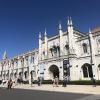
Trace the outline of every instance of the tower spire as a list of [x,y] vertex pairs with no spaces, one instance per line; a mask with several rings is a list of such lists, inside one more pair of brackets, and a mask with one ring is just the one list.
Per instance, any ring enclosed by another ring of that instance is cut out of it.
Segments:
[[73,24],[72,22],[72,18],[70,16],[70,26],[74,25]]
[[89,27],[89,32],[91,35],[91,29]]
[[59,24],[59,30],[62,30],[62,26],[60,21]]
[[3,55],[3,59],[2,57],[3,60],[7,59],[7,54],[6,49]]
[[70,26],[72,26],[73,25],[72,18],[70,17],[68,17],[67,25]]
[[67,24],[69,27],[70,23],[69,16],[68,17]]
[[45,27],[44,37],[45,36],[47,36],[47,32]]
[[41,33],[40,31],[39,33],[39,39],[41,39],[42,38]]

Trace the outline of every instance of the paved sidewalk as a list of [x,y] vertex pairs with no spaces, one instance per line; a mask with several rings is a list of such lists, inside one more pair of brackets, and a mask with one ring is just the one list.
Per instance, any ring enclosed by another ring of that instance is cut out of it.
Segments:
[[[78,93],[89,94],[99,94],[100,96],[100,86],[93,87],[92,85],[69,85],[66,87],[62,87],[60,84],[59,87],[53,87],[53,85],[48,84],[44,85],[44,84],[40,86],[37,86],[37,84],[33,84],[33,86],[32,86],[28,84],[29,85],[22,84],[20,85],[13,86],[13,88],[25,89],[36,90],[50,91],[64,92]],[[0,85],[0,87],[6,87],[6,85]]]

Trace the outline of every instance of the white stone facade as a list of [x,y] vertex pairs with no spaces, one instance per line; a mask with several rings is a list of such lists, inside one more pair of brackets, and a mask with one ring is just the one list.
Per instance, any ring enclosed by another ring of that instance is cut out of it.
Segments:
[[66,74],[68,76],[70,80],[90,80],[94,75],[97,80],[100,80],[100,28],[94,29],[96,30],[89,31],[88,35],[86,35],[80,32],[73,28],[73,26],[71,18],[69,18],[68,21],[66,29],[68,31],[63,32],[62,29],[61,24],[59,24],[59,28],[58,35],[48,38],[47,33],[45,28],[44,37],[45,38],[41,37],[41,33],[39,33],[39,48],[36,50],[31,51],[33,52],[29,52],[13,58],[14,59],[8,59],[5,53],[3,59],[0,63],[0,76],[2,79],[13,78],[13,79],[18,78],[19,75],[21,75],[24,81],[25,80],[29,80],[29,82],[31,81],[31,77],[33,77],[36,81],[37,79],[37,77],[41,77],[45,80],[50,80],[54,78],[56,76],[58,76],[60,80],[63,80],[63,78]]

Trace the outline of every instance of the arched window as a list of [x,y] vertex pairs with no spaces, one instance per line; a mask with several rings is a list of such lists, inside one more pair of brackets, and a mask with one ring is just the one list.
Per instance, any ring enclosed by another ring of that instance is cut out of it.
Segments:
[[82,66],[83,72],[84,79],[85,78],[91,77],[89,78],[93,77],[93,75],[92,66],[89,64],[87,63]]
[[87,44],[85,43],[83,43],[83,52],[86,53],[87,53]]
[[56,57],[57,57],[57,49],[56,45],[53,45],[53,56]]
[[83,75],[84,77],[88,77],[88,70],[86,66],[82,67],[83,69]]
[[49,48],[51,49],[49,49],[51,53],[52,57],[59,57],[60,55],[60,49],[59,45],[55,46],[57,45],[53,45],[53,46]]
[[53,57],[53,48],[52,47],[49,49],[52,57]]
[[54,48],[54,53],[56,57],[57,54],[57,48]]

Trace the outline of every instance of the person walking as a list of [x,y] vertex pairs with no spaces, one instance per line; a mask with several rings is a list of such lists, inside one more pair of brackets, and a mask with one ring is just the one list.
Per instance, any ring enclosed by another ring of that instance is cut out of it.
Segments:
[[53,87],[55,86],[55,78],[52,79]]
[[95,74],[91,79],[92,81],[93,87],[96,87],[96,83]]
[[64,76],[63,83],[63,87],[66,87],[67,85],[67,76]]
[[7,89],[10,89],[11,91],[13,83],[11,77],[9,81],[8,79]]
[[59,81],[57,75],[55,78],[55,83],[56,87],[58,87],[58,83]]
[[34,80],[32,76],[31,78],[31,88],[33,85]]
[[38,86],[40,86],[41,82],[40,77],[38,77],[37,82],[38,82]]
[[67,85],[67,76],[66,75],[64,80],[65,82],[65,88]]

